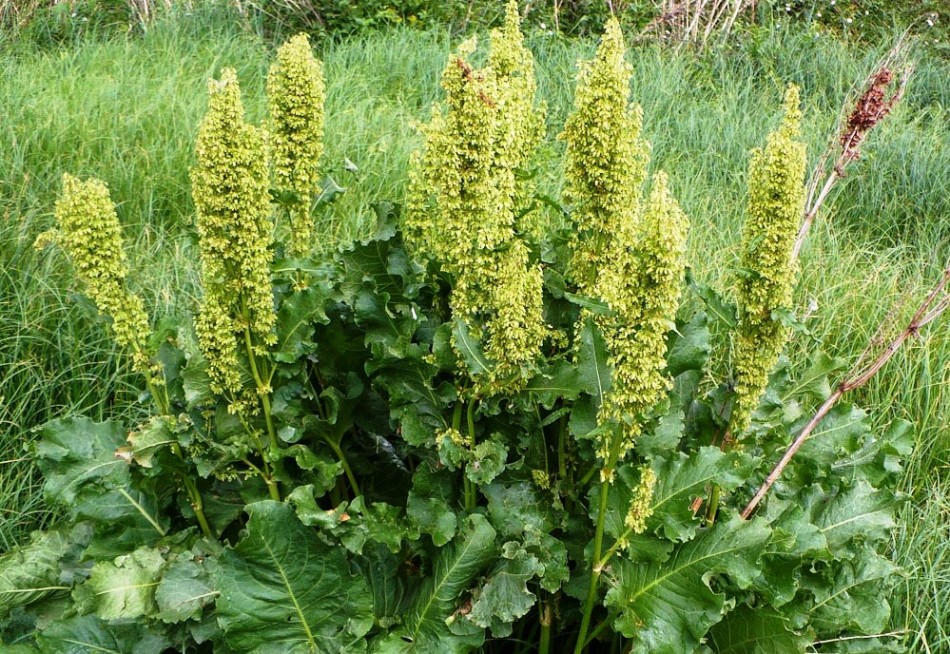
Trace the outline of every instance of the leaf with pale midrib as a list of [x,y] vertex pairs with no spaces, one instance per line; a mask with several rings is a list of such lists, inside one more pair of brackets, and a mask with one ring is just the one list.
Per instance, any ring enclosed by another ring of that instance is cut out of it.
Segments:
[[709,628],[721,620],[725,607],[725,596],[712,590],[708,584],[711,573],[726,573],[742,587],[747,587],[758,574],[757,559],[771,532],[763,519],[747,522],[734,515],[729,518],[722,516],[716,525],[675,550],[668,561],[661,563],[633,563],[622,559],[613,563],[609,575],[611,587],[606,596],[606,604],[609,609],[620,612],[614,627],[626,637],[635,639],[632,654],[680,654],[696,649]]
[[495,540],[496,532],[483,516],[476,514],[468,517],[462,530],[450,544],[441,550],[433,566],[432,574],[425,579],[407,614],[405,628],[398,633],[399,647],[396,637],[385,638],[379,645],[379,652],[401,651],[423,654],[438,652],[466,652],[480,645],[484,637],[482,630],[460,620],[452,620],[462,601],[462,596],[472,582],[495,558],[497,551]]
[[250,517],[245,538],[231,551],[223,553],[213,577],[220,595],[217,601],[218,621],[224,631],[227,644],[237,651],[253,654],[332,654],[362,650],[362,638],[372,625],[373,599],[364,578],[352,575],[343,548],[326,545],[313,531],[300,523],[290,506],[272,501],[264,501],[247,506]]

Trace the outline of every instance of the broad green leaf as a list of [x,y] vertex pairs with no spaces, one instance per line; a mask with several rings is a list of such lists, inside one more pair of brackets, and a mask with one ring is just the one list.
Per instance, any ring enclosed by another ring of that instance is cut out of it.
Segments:
[[[860,445],[870,434],[866,411],[846,403],[840,403],[831,409],[795,455],[796,472],[804,473],[802,476],[806,484],[813,479],[826,476],[839,461],[847,459],[849,455],[859,449]],[[792,433],[798,434],[802,425],[797,425]],[[803,463],[811,464],[803,467]]]
[[400,551],[403,540],[413,540],[418,537],[418,533],[413,533],[411,525],[406,519],[402,508],[382,502],[367,503],[362,496],[358,496],[349,506],[349,517],[340,527],[338,534],[341,543],[351,552],[360,555],[365,544],[371,542],[385,544],[393,552]]
[[470,375],[474,377],[488,373],[494,368],[494,364],[490,361],[484,353],[480,342],[472,336],[468,326],[462,318],[456,318],[453,327],[453,343],[464,364]]
[[62,506],[73,508],[83,516],[83,504],[104,493],[113,493],[118,489],[126,489],[128,482],[128,463],[114,455],[116,450],[125,444],[126,434],[122,425],[116,422],[97,423],[85,417],[59,419],[46,423],[40,430],[41,440],[36,444],[37,461],[46,481],[44,489],[48,498]]
[[577,368],[571,363],[563,359],[558,359],[555,363],[543,369],[533,378],[528,383],[525,390],[534,395],[545,408],[551,408],[558,399],[573,399],[581,392],[580,375]]
[[668,369],[671,376],[676,377],[689,370],[703,370],[705,366],[712,348],[707,316],[704,312],[697,312],[688,323],[679,325],[677,330],[672,335],[667,360]]
[[649,530],[660,529],[665,538],[672,540],[684,540],[689,539],[701,521],[691,511],[692,500],[704,496],[709,485],[716,483],[725,493],[741,485],[746,477],[743,471],[749,469],[740,453],[725,453],[716,447],[703,447],[690,455],[676,453],[655,459],[653,466],[657,481],[653,492],[652,507],[653,513],[647,524]]
[[375,291],[368,283],[357,292],[353,300],[356,323],[364,332],[366,345],[371,346],[375,344],[381,345],[386,355],[400,358],[405,356],[411,338],[417,327],[417,319],[413,318],[415,310],[410,307],[408,313],[402,314],[390,305],[390,297],[388,293]]
[[131,541],[138,545],[147,543],[164,535],[168,520],[160,515],[156,498],[131,486],[128,461],[116,455],[116,451],[125,444],[125,429],[117,422],[97,423],[84,417],[53,420],[40,429],[41,439],[36,445],[37,463],[45,478],[44,492],[49,500],[69,510],[74,517],[84,517],[108,523],[114,528],[127,529],[132,535]]
[[539,533],[548,532],[553,525],[548,512],[548,508],[538,489],[533,484],[526,482],[515,483],[495,483],[482,490],[488,500],[488,514],[492,524],[505,539],[521,538],[524,533],[532,531]]
[[55,622],[37,635],[37,644],[42,654],[161,654],[172,645],[165,637],[151,632],[140,622],[125,622],[109,623],[101,621],[93,616],[78,616],[73,618]]
[[60,583],[60,561],[72,547],[67,535],[56,530],[47,532],[34,532],[29,543],[22,546],[0,557],[0,616],[7,615],[14,607],[26,605],[54,594],[68,591],[69,587]]
[[[136,464],[146,468],[151,468],[155,465],[157,455],[170,447],[173,443],[177,443],[177,438],[170,430],[169,418],[162,416],[153,416],[150,420],[128,435],[127,439],[129,454]],[[120,452],[126,448],[120,448]]]
[[826,539],[830,549],[837,554],[839,552],[848,553],[847,543],[853,539],[871,542],[879,541],[887,538],[895,524],[893,515],[895,506],[894,496],[890,491],[876,490],[863,480],[834,496],[822,498],[810,507],[811,519]]
[[474,450],[472,460],[467,463],[465,471],[467,477],[474,483],[480,485],[489,484],[504,470],[508,454],[508,449],[504,444],[494,438],[477,444]]
[[811,643],[811,639],[795,633],[786,616],[765,605],[754,609],[744,604],[728,613],[722,621],[711,628],[709,644],[715,654],[802,654]]
[[157,549],[142,547],[129,554],[118,557],[113,561],[99,561],[93,566],[88,580],[76,589],[74,596],[80,602],[88,602],[97,617],[106,620],[134,619],[154,614],[156,610],[155,591],[165,565],[165,561]]
[[577,357],[577,366],[579,373],[579,381],[582,390],[592,396],[595,400],[595,406],[599,407],[611,386],[611,371],[608,363],[609,355],[606,344],[592,317],[588,316],[584,321],[579,336],[579,347]]
[[402,436],[411,445],[422,446],[434,444],[435,433],[449,426],[443,414],[446,408],[456,400],[457,394],[453,385],[447,382],[434,383],[433,379],[439,369],[423,359],[426,353],[421,350],[417,352],[410,351],[410,357],[403,359],[388,358],[382,361],[371,361],[367,366],[367,372],[372,376],[374,383],[388,398],[392,417],[399,422]]
[[409,495],[407,506],[407,514],[411,522],[423,533],[430,535],[435,545],[441,547],[450,541],[455,536],[457,525],[457,519],[456,515],[445,502],[437,498],[429,497],[421,497],[413,491]]
[[810,609],[811,624],[823,638],[832,638],[851,631],[867,634],[876,634],[887,630],[890,614],[890,607],[887,600],[891,588],[898,578],[898,568],[888,560],[878,554],[870,546],[857,547],[852,560],[840,562],[833,570],[826,570],[824,574],[810,574],[803,579],[802,586],[814,595],[814,606]]
[[402,622],[410,594],[408,585],[413,579],[402,570],[402,559],[392,552],[384,545],[377,543],[366,547],[362,556],[356,559],[356,564],[362,576],[366,580],[373,597],[376,623],[385,630]]
[[726,609],[726,596],[711,589],[710,582],[714,574],[725,573],[740,587],[748,587],[758,572],[757,559],[769,536],[769,530],[763,519],[747,522],[736,516],[721,516],[717,525],[676,549],[668,561],[661,563],[632,563],[623,559],[616,561],[608,572],[610,588],[606,597],[607,608],[620,614],[613,626],[626,637],[633,639],[633,654],[680,654],[695,650],[710,627],[720,621]]
[[669,398],[668,407],[660,416],[653,427],[637,438],[634,445],[637,453],[644,457],[651,458],[658,456],[665,456],[675,451],[686,429],[686,416],[693,399],[702,376],[701,372],[697,370],[687,370],[678,375],[674,380],[673,390]]
[[823,352],[819,352],[811,358],[809,367],[798,377],[794,381],[790,388],[785,393],[785,400],[805,395],[817,402],[822,402],[830,396],[833,391],[829,377],[846,369],[848,364],[846,360],[840,357],[832,357]]
[[[483,630],[472,626],[466,628],[467,621],[462,621],[458,613],[464,600],[463,596],[474,580],[496,557],[495,531],[483,516],[476,514],[468,517],[454,540],[439,551],[430,575],[426,577],[407,613],[404,626],[395,636],[407,647],[401,651],[423,654],[438,652],[466,652],[480,646],[484,638]],[[397,642],[396,638],[389,638],[390,645]],[[384,649],[379,651],[397,651]]]
[[511,634],[513,622],[528,613],[536,603],[537,597],[527,588],[527,582],[536,577],[543,576],[545,568],[539,559],[515,542],[508,542],[503,549],[503,558],[497,563],[478,593],[467,618],[480,627],[491,628],[494,637],[505,637]]
[[316,282],[304,289],[293,293],[284,299],[278,311],[277,330],[278,343],[272,354],[275,360],[286,363],[290,363],[314,351],[313,337],[314,323],[326,324],[329,320],[324,308],[330,296],[330,290],[325,283]]
[[600,315],[611,315],[614,313],[606,302],[598,299],[574,294],[568,292],[564,292],[563,297],[572,303],[588,311],[593,314]]
[[372,597],[362,577],[352,575],[343,549],[325,544],[315,532],[299,523],[290,506],[271,501],[263,501],[248,506],[249,519],[246,535],[232,551],[224,551],[212,576],[220,595],[216,601],[218,616],[227,643],[232,649],[250,654],[290,654],[339,653],[359,650],[362,638],[372,626]]
[[704,284],[697,284],[691,275],[687,274],[687,280],[690,287],[700,298],[705,304],[710,316],[731,330],[736,328],[738,324],[737,309],[735,305],[725,299],[716,291],[709,286]]
[[155,590],[155,601],[158,607],[157,617],[163,622],[173,623],[200,619],[205,608],[213,603],[218,593],[214,587],[211,577],[210,562],[205,553],[196,548],[179,554],[168,566]]

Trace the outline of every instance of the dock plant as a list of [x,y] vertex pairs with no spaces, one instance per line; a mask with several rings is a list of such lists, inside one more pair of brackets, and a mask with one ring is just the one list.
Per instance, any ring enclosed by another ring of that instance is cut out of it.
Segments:
[[141,403],[126,422],[68,415],[40,427],[35,452],[47,499],[61,520],[0,560],[0,641],[8,652],[384,654],[620,652],[639,654],[902,651],[889,629],[888,595],[900,573],[883,554],[900,500],[895,483],[914,439],[909,424],[898,421],[878,431],[862,409],[842,399],[880,369],[896,348],[950,306],[947,273],[886,353],[843,377],[847,362],[817,350],[792,367],[783,353],[789,328],[806,329],[795,316],[793,245],[801,223],[804,163],[798,91],[790,86],[775,129],[752,154],[737,288],[718,291],[687,272],[690,221],[674,197],[685,182],[652,167],[641,125],[653,119],[631,102],[630,68],[619,24],[610,20],[593,60],[580,63],[573,110],[563,127],[565,192],[560,200],[536,197],[530,183],[533,150],[544,136],[532,62],[513,1],[486,54],[470,39],[451,52],[442,76],[443,97],[421,130],[403,198],[378,205],[375,234],[326,254],[313,247],[312,214],[323,122],[321,73],[303,36],[280,49],[267,86],[272,116],[260,128],[246,121],[236,71],[224,68],[209,84],[208,113],[200,126],[191,173],[201,286],[192,314],[150,320],[127,272],[117,214],[104,183],[65,176],[52,237],[72,261],[77,277],[142,379]]

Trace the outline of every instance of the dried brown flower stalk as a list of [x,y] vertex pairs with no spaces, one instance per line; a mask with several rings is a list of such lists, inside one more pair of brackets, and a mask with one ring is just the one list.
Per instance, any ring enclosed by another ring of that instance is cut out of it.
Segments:
[[[800,447],[807,441],[812,432],[844,394],[866,384],[893,356],[908,338],[918,335],[920,329],[940,316],[950,305],[950,293],[946,290],[950,280],[950,264],[948,264],[941,278],[920,305],[908,324],[884,348],[881,336],[890,324],[890,315],[884,322],[873,339],[846,376],[790,445],[781,459],[775,466],[741,514],[744,519],[749,517],[777,480]],[[875,359],[869,359],[876,353]]]
[[871,130],[883,120],[903,97],[907,83],[914,69],[913,64],[907,61],[906,44],[902,37],[880,62],[861,87],[863,91],[853,104],[849,103],[851,110],[840,119],[830,143],[813,172],[808,186],[805,214],[792,253],[793,260],[797,260],[806,237],[819,210],[837,181],[844,178],[847,165],[860,157],[861,147]]

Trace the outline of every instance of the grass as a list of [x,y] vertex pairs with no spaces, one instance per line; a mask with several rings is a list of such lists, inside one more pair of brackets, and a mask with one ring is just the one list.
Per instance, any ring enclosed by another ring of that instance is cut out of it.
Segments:
[[[205,108],[205,80],[225,66],[237,67],[249,117],[260,121],[269,46],[228,24],[198,12],[157,21],[143,37],[80,41],[67,48],[30,49],[14,45],[0,51],[0,171],[0,446],[0,550],[7,549],[48,518],[29,459],[30,429],[54,417],[82,411],[96,418],[135,416],[138,384],[112,345],[107,327],[78,292],[61,254],[32,250],[34,237],[49,226],[62,172],[100,177],[110,185],[128,241],[135,287],[142,291],[154,316],[191,310],[196,292],[189,176],[193,140]],[[644,133],[653,145],[653,168],[668,171],[674,192],[693,221],[689,255],[695,277],[727,290],[737,257],[747,154],[776,123],[782,93],[788,81],[801,84],[809,149],[814,158],[824,147],[842,99],[880,55],[807,34],[760,31],[724,51],[676,56],[647,45],[632,52],[634,98],[644,106]],[[903,105],[883,126],[819,220],[803,254],[799,303],[819,307],[808,322],[813,335],[830,353],[854,359],[895,303],[904,297],[919,297],[931,284],[948,256],[950,201],[950,96],[947,64],[921,60]],[[420,140],[413,121],[424,120],[439,94],[438,79],[451,44],[447,34],[395,31],[321,46],[328,83],[325,171],[347,191],[318,215],[321,249],[367,233],[373,225],[375,202],[401,198],[407,157]],[[945,526],[950,508],[950,401],[950,330],[945,319],[903,351],[858,396],[881,426],[898,416],[916,423],[919,446],[906,466],[905,489],[912,497],[894,534],[894,557],[909,573],[895,599],[894,629],[905,629],[918,651],[950,651],[950,534]],[[540,90],[548,105],[548,139],[538,157],[540,187],[549,194],[559,193],[562,144],[554,139],[571,107],[576,59],[592,55],[593,44],[538,36],[529,43],[537,56]],[[791,346],[793,353],[814,345],[800,337]]]

